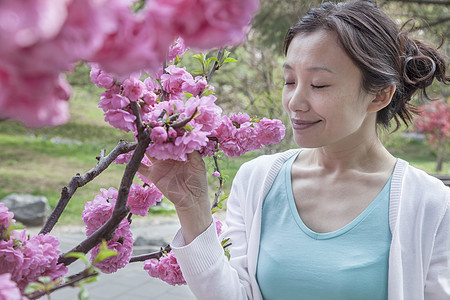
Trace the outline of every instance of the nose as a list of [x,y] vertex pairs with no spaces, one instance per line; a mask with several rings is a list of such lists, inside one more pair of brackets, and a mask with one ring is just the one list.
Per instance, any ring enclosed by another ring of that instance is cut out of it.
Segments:
[[286,94],[287,100],[287,108],[292,112],[305,112],[309,110],[310,108],[308,97],[307,93],[304,88],[301,84],[297,84],[296,86],[289,91],[288,90]]

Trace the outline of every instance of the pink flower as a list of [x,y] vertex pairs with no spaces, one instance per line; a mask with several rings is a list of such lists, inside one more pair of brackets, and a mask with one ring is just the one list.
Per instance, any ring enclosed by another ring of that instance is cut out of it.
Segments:
[[174,255],[172,251],[168,253],[163,255],[159,260],[160,261],[151,259],[144,262],[144,270],[146,270],[150,276],[160,279],[171,285],[182,285],[186,284],[180,268]]
[[220,173],[217,171],[216,171],[212,173],[212,176],[218,178],[216,177],[220,177]]
[[[132,253],[134,240],[131,232],[129,222],[125,219],[121,221],[121,222],[115,232],[114,236],[111,240],[107,241],[107,245],[109,249],[117,251],[117,255],[109,257],[95,265],[98,268],[104,273],[110,274],[115,272],[119,269],[125,267],[129,262]],[[90,250],[91,258],[91,263],[93,262],[98,253],[100,248],[100,244]]]
[[160,84],[151,77],[147,77],[144,81],[144,83],[148,91],[157,91],[161,89]]
[[67,101],[70,95],[70,86],[65,80],[62,72],[71,70],[74,63],[91,55],[102,43],[104,34],[110,29],[110,23],[105,16],[110,7],[114,6],[112,1],[66,0],[55,3],[49,0],[35,1],[19,0],[15,1],[1,1],[0,6],[0,34],[2,41],[0,48],[0,85],[4,87],[0,93],[0,118],[9,118],[17,120],[29,127],[56,126],[66,123],[69,117]]
[[[143,97],[143,101],[144,101],[146,105],[145,107],[148,109],[150,109],[150,107],[153,107],[156,103],[157,105],[157,100],[158,96],[152,91],[146,91],[148,92],[144,92]],[[146,112],[148,112],[147,110]]]
[[239,128],[238,127],[236,135],[235,137],[240,147],[246,152],[256,150],[261,148],[261,143],[259,142],[259,138],[257,134],[257,130],[256,129],[251,122],[246,122],[242,124],[241,124]]
[[194,80],[194,78],[190,78],[186,79],[186,81],[182,83],[182,88],[183,92],[186,92],[192,94],[193,96],[197,96],[198,95],[206,89],[207,83],[206,79],[202,76],[196,76]]
[[[20,271],[24,262],[24,257],[20,247],[15,246],[14,238],[9,239],[11,240],[6,241],[0,240],[0,274],[11,272],[16,279]],[[13,281],[17,281],[15,278]],[[21,242],[23,241],[19,240],[21,244]]]
[[28,283],[35,281],[42,276],[49,276],[52,280],[64,276],[68,270],[63,264],[58,264],[59,252],[59,241],[54,237],[49,234],[45,235],[41,234],[29,237],[24,229],[21,233],[13,231],[9,241],[0,241],[0,257],[3,257],[0,261],[0,274],[11,272],[11,279],[16,282],[19,289],[23,291]]
[[128,7],[130,1],[120,1],[123,3],[122,7],[117,6],[113,15],[119,25],[103,39],[103,43],[100,48],[90,60],[99,63],[105,71],[117,75],[126,75],[144,69],[157,70],[159,66],[164,59],[170,44],[176,36],[163,27],[153,14],[143,13],[135,14]]
[[174,62],[177,56],[180,57],[185,53],[188,49],[185,44],[183,39],[179,37],[176,41],[169,49],[168,57],[168,61],[172,63]]
[[185,110],[183,114],[183,118],[190,118],[197,108],[199,115],[194,118],[195,122],[202,125],[202,130],[207,132],[211,132],[220,124],[221,120],[220,116],[222,112],[221,108],[215,104],[216,98],[213,94],[208,96],[198,97],[192,97],[188,99],[185,104]]
[[113,161],[117,164],[127,164],[131,158],[133,154],[133,151],[130,151],[130,152],[122,154],[121,154]]
[[[95,196],[94,200],[86,203],[85,208],[82,214],[82,218],[86,226],[86,235],[89,236],[104,224],[112,215],[119,191],[112,187],[107,190],[101,189],[101,195]],[[96,265],[102,272],[109,273],[117,271],[117,269],[122,268],[128,263],[132,253],[133,239],[130,230],[130,224],[126,218],[120,222],[114,233],[114,237],[107,242],[108,248],[118,251],[118,255],[106,259]],[[98,253],[100,245],[98,245],[90,250],[92,263]]]
[[161,144],[167,141],[167,136],[168,138],[167,131],[162,127],[156,127],[152,129],[150,133],[150,137],[153,142],[159,144]]
[[208,141],[206,145],[201,149],[199,151],[202,156],[202,157],[209,156],[214,155],[212,154],[218,151],[217,146],[217,142],[208,139]]
[[171,94],[169,98],[173,97],[184,92],[183,89],[183,84],[187,81],[193,81],[192,75],[186,71],[185,67],[181,68],[175,66],[175,65],[171,65],[166,68],[166,74],[161,75],[161,83],[164,90],[165,91]]
[[58,264],[58,260],[60,252],[58,239],[49,234],[39,234],[30,238],[23,249],[24,259],[24,266],[22,267],[20,280],[16,281],[18,283],[18,287],[23,290],[27,285],[29,283],[35,281],[42,276],[48,276],[53,280],[62,277],[69,271],[63,264]]
[[14,217],[14,213],[10,212],[9,211],[8,207],[5,206],[4,203],[0,203],[0,241],[3,237],[3,233],[8,229],[10,225],[15,223]]
[[142,97],[143,97],[145,90],[146,92],[146,87],[144,83],[138,79],[130,78],[129,78],[124,81],[122,85],[124,90],[123,92],[124,96],[128,97],[131,101],[135,101]]
[[21,300],[22,298],[20,291],[17,286],[15,282],[11,280],[11,274],[7,273],[3,273],[5,274],[0,274],[0,300]]
[[228,44],[236,44],[242,41],[245,36],[245,30],[249,24],[253,15],[257,10],[259,6],[259,1],[255,0],[242,1],[240,0],[219,0],[215,1],[205,0],[155,0],[150,7],[149,14],[158,15],[160,21],[164,24],[166,28],[170,28],[184,39],[187,45],[199,49],[208,49],[221,46]]
[[112,92],[108,91],[102,93],[101,96],[98,106],[103,109],[104,112],[107,112],[108,110],[123,109],[127,107],[130,102],[128,98],[118,94]]
[[111,89],[114,85],[114,78],[109,74],[100,69],[97,64],[91,64],[91,68],[90,75],[91,80],[96,86],[100,88]]
[[69,118],[69,107],[67,102],[71,92],[70,86],[63,75],[53,74],[25,74],[22,72],[18,73],[2,65],[2,59],[0,56],[0,85],[3,89],[0,93],[0,118],[10,118],[21,122],[28,127],[56,126],[66,123]]
[[[151,259],[144,261],[144,270],[146,270],[150,276],[160,279],[171,285],[183,285],[187,283],[184,278],[179,265],[175,256],[172,250],[168,253],[164,252],[163,255],[157,260]],[[213,215],[213,220],[215,223],[217,235],[220,235],[222,228],[222,223],[217,217]]]
[[138,184],[132,184],[126,205],[130,206],[130,212],[136,215],[146,216],[150,207],[156,205],[156,203],[162,201],[163,195],[152,183],[149,185],[144,187]]
[[213,220],[215,223],[217,235],[220,236],[220,233],[221,235],[223,225],[221,221],[214,215],[213,216],[212,215],[213,219]]
[[252,121],[251,120],[250,116],[246,113],[237,112],[239,113],[235,114],[237,113],[231,115],[230,118],[231,121],[234,122],[235,122],[240,125],[241,124],[248,122]]
[[118,192],[115,188],[111,187],[107,190],[105,189],[101,189],[101,194],[95,196],[93,201],[86,202],[84,211],[82,213],[82,219],[86,226],[86,232],[87,236],[91,235],[94,232],[104,224],[111,217],[114,206],[118,196]]
[[105,121],[109,122],[113,127],[123,130],[127,132],[132,131],[134,131],[136,127],[135,122],[136,116],[124,110],[120,109],[111,109],[106,112],[105,113]]
[[266,146],[272,143],[278,143],[284,138],[285,134],[285,128],[281,121],[276,119],[271,120],[267,118],[262,118],[256,125],[258,132],[258,139],[261,144]]

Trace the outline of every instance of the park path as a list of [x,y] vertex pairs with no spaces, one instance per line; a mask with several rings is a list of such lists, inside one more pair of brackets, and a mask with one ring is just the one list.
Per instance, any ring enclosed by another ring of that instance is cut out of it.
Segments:
[[[98,281],[90,284],[86,285],[91,300],[141,300],[145,299],[152,300],[186,300],[195,298],[187,286],[172,286],[158,279],[150,277],[143,268],[143,262],[136,262],[128,265],[124,268],[113,274],[101,274]],[[149,217],[147,218],[138,218],[133,221],[131,228],[135,238],[140,237],[149,240],[165,242],[169,244],[179,227],[179,223],[176,217]],[[66,252],[71,249],[85,237],[82,225],[62,226],[57,225],[52,232],[60,241],[60,248],[62,252]],[[51,294],[51,300],[74,300],[78,299],[79,288],[69,288],[62,289]],[[135,248],[133,255],[138,255],[157,250],[157,246],[139,246]],[[70,266],[69,270],[69,274],[73,274],[84,269],[84,263],[77,261]],[[26,230],[32,234],[37,234],[40,228],[35,228],[31,227]]]

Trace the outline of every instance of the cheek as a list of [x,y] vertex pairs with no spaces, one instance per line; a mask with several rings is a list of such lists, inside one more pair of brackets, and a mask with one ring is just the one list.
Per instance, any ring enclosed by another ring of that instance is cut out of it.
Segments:
[[289,113],[289,101],[287,96],[285,92],[283,90],[282,97],[282,104],[285,110],[285,111]]

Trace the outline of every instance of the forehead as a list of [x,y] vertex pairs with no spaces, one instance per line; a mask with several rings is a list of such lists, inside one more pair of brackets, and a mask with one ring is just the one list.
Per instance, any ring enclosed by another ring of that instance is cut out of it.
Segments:
[[354,72],[359,70],[344,50],[340,44],[337,35],[333,32],[324,30],[320,30],[312,33],[299,34],[293,38],[288,49],[284,66],[285,69],[299,69],[297,68],[320,71],[328,71],[331,73]]

